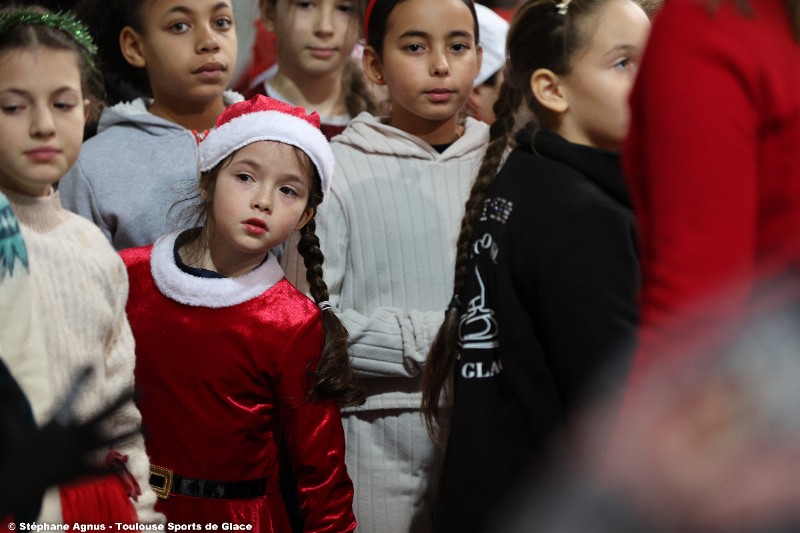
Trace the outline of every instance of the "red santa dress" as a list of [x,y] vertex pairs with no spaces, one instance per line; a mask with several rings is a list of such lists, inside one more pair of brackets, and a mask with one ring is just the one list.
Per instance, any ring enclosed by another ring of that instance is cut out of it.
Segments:
[[237,278],[201,278],[183,271],[175,262],[174,249],[176,232],[159,239],[154,245],[122,251],[129,273],[131,289],[127,311],[136,341],[136,376],[137,402],[142,414],[146,446],[151,460],[151,482],[163,492],[156,507],[173,523],[231,523],[265,532],[290,532],[286,508],[279,492],[279,454],[281,439],[285,440],[307,532],[344,532],[356,529],[352,509],[353,487],[344,462],[345,445],[339,410],[334,401],[315,402],[307,398],[311,383],[309,371],[314,369],[324,341],[319,309],[285,279],[282,269],[272,254],[257,269]]

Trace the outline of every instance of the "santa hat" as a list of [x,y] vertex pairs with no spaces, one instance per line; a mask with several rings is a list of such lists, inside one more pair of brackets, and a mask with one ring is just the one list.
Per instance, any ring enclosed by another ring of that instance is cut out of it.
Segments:
[[320,174],[322,194],[328,193],[334,168],[334,158],[328,142],[320,129],[320,117],[315,111],[308,115],[303,107],[297,107],[262,95],[258,95],[251,99],[231,105],[218,118],[216,126],[200,144],[200,159],[199,168],[201,172],[208,172],[224,159],[241,148],[258,141],[276,141],[297,147],[307,155]]

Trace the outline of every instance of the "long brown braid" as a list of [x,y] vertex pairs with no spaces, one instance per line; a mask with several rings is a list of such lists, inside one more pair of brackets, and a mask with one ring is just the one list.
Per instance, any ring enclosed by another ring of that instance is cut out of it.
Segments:
[[[514,115],[521,102],[520,94],[504,81],[500,88],[498,100],[493,108],[497,118],[490,128],[490,140],[477,176],[473,184],[467,201],[457,242],[454,277],[454,295],[460,295],[465,283],[467,268],[470,257],[470,244],[474,226],[480,216],[487,189],[494,179],[507,149],[512,141],[512,134],[515,122]],[[446,311],[445,320],[433,341],[423,373],[423,390],[422,407],[429,434],[437,444],[442,444],[442,432],[438,428],[445,428],[446,422],[440,408],[440,402],[451,375],[458,351],[457,343],[459,315],[459,299],[455,297]]]
[[[365,391],[355,383],[347,350],[349,337],[347,330],[331,308],[327,307],[321,311],[324,334],[323,350],[313,375],[312,398],[316,399],[333,398],[342,406],[364,404]],[[316,226],[315,220],[317,208],[322,199],[319,176],[315,176],[312,181],[314,183],[312,193],[309,198],[309,207],[313,208],[313,216],[300,231],[300,237],[297,248],[304,261],[309,291],[313,299],[318,305],[329,300],[328,288],[323,278],[323,270],[324,256],[320,248],[319,240],[315,232]]]

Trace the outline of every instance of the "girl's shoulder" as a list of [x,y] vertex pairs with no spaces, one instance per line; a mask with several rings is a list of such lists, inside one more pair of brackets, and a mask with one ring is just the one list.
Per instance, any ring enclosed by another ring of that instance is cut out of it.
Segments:
[[100,243],[99,247],[103,248],[107,247],[113,250],[110,244],[96,224],[84,217],[66,209],[62,208],[62,212],[59,214],[63,217],[64,223],[62,226],[67,232],[80,234],[83,241],[89,246],[95,247]]
[[129,270],[140,268],[145,268],[149,269],[152,247],[152,245],[138,247],[128,248],[120,251],[119,254],[124,263]]
[[274,307],[281,308],[281,313],[286,315],[286,322],[291,324],[295,327],[302,327],[302,324],[316,323],[318,321],[321,311],[315,302],[307,295],[298,289],[284,277],[281,281],[276,284],[269,296],[275,302]]
[[135,142],[152,137],[162,143],[165,136],[180,134],[185,135],[188,130],[177,124],[152,114],[148,109],[148,100],[142,97],[129,102],[122,102],[104,109],[97,124],[97,132],[84,143],[83,149],[112,149],[121,150],[126,144]]
[[[519,181],[521,185],[528,184],[536,187],[540,182],[542,178],[548,180],[552,179],[556,180],[561,176],[577,176],[578,172],[568,164],[552,158],[538,150],[530,142],[522,142],[511,150],[498,172],[498,179],[502,178],[506,180]],[[530,179],[535,176],[541,179]]]
[[332,146],[339,144],[348,144],[348,136],[355,133],[371,131],[381,131],[383,122],[381,118],[366,111],[363,111],[351,119],[340,135],[332,138],[330,142]]
[[61,261],[75,265],[81,265],[80,269],[81,273],[91,277],[95,280],[102,280],[110,286],[115,287],[120,283],[127,285],[127,278],[124,265],[118,253],[113,247],[101,230],[92,222],[85,218],[69,211],[62,210],[63,222],[51,232],[37,233],[39,240],[37,247],[48,256],[48,260]]
[[618,154],[571,143],[555,135],[539,134],[536,138],[535,148],[530,142],[521,142],[510,154],[493,185],[492,189],[518,201],[525,201],[543,211],[551,212],[556,205],[559,213],[609,207],[627,212],[630,208],[630,202],[621,171]]
[[82,216],[64,209],[63,214],[64,218],[63,231],[69,235],[81,248],[81,253],[86,253],[90,252],[115,258],[115,260],[119,260],[118,254],[104,234],[96,224]]
[[357,163],[366,158],[379,158],[393,160],[403,159],[406,164],[419,165],[461,163],[478,164],[485,150],[489,138],[488,125],[467,117],[463,134],[444,151],[440,153],[419,137],[390,125],[386,119],[375,116],[365,111],[353,118],[343,132],[331,140],[331,147],[339,165],[341,160],[344,165]]

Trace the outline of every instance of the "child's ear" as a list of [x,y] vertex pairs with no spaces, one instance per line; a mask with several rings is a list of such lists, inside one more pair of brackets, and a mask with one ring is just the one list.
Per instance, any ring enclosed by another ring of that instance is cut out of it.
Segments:
[[143,68],[147,65],[144,56],[141,37],[133,28],[127,26],[121,30],[119,40],[121,51],[127,62],[133,66],[139,68]]
[[298,222],[295,228],[295,232],[299,230],[306,225],[313,215],[313,208],[310,207],[305,209]]
[[385,79],[383,78],[381,61],[376,51],[370,46],[365,46],[362,56],[362,63],[365,74],[371,82],[377,85],[385,85]]
[[274,3],[269,0],[259,0],[259,9],[261,17],[264,23],[265,29],[270,32],[275,32],[275,18],[276,16],[275,11],[277,2]]
[[567,111],[568,107],[568,102],[558,75],[548,69],[538,69],[532,73],[530,81],[531,90],[534,96],[541,106],[555,113],[561,114]]
[[89,117],[90,113],[90,107],[91,103],[89,99],[84,99],[83,101],[84,115],[84,124],[86,123]]

